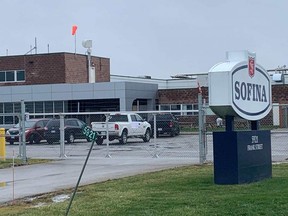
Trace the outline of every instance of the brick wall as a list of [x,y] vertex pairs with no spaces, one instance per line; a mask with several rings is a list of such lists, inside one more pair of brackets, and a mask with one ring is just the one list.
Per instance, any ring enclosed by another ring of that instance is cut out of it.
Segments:
[[[47,84],[64,83],[88,83],[88,69],[87,56],[78,54],[66,53],[51,53],[49,54],[21,55],[22,56],[8,56],[0,57],[0,71],[11,70],[25,70],[25,82],[21,82],[17,83],[13,82],[9,83],[0,83],[0,86],[19,85]],[[96,82],[110,82],[110,60],[107,58],[93,57],[92,58],[92,62],[95,66]]]
[[272,88],[272,102],[275,103],[285,104],[286,103],[287,105],[288,101],[288,85],[273,85]]
[[[195,89],[188,88],[190,89],[174,89],[158,90],[158,96],[157,94],[158,103],[161,104],[181,104],[198,103],[198,88],[193,88]],[[208,103],[208,88],[206,87],[202,87],[202,96]]]
[[47,54],[45,55],[30,55],[24,56],[25,66],[24,70],[25,70],[26,81],[25,83],[26,85],[39,84],[62,83],[65,83],[65,72],[64,74],[65,68],[64,55],[62,54]]
[[110,59],[108,58],[96,57],[92,57],[91,60],[91,65],[95,67],[96,75],[96,82],[110,82]]
[[[158,90],[158,100],[159,104],[174,104],[197,103],[198,101],[198,90],[199,89],[196,88],[192,89],[172,89]],[[273,85],[272,88],[272,103],[288,104],[288,85]],[[206,87],[202,87],[203,96],[206,100],[207,103],[209,99],[208,96],[208,88]]]
[[88,83],[87,57],[88,56],[82,55],[78,55],[65,53],[65,77],[66,83]]

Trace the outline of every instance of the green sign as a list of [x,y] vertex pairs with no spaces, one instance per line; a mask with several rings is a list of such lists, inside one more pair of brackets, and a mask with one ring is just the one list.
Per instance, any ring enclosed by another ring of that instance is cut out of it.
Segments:
[[82,128],[82,133],[86,136],[87,140],[94,141],[92,140],[96,140],[97,136],[97,132],[92,130],[91,128],[86,125]]

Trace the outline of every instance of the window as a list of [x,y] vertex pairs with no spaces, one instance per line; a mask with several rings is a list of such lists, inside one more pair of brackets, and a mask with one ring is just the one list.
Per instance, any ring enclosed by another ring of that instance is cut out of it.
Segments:
[[14,103],[14,113],[21,113],[21,103]]
[[73,126],[79,126],[77,122],[77,120],[67,120],[66,123],[66,125]]
[[25,104],[26,112],[30,113],[34,113],[34,102],[26,102]]
[[43,102],[35,102],[35,113],[43,113],[44,109],[43,108]]
[[127,115],[123,115],[118,114],[114,115],[111,115],[109,121],[110,122],[128,122],[128,118]]
[[170,105],[159,105],[160,110],[170,110]]
[[0,72],[0,82],[5,82],[6,78],[5,80],[5,72]]
[[53,113],[53,101],[46,101],[44,102],[45,104],[45,113]]
[[135,115],[136,117],[137,122],[142,122],[143,120],[139,115]]
[[54,110],[56,113],[60,113],[63,112],[63,101],[55,101],[54,104]]
[[17,75],[16,77],[16,81],[25,81],[25,75],[24,71],[16,71]]
[[197,115],[198,111],[198,105],[196,104],[165,104],[161,104],[159,105],[158,106],[159,110],[164,111],[180,111],[178,112],[170,112],[177,116],[178,115]]
[[13,103],[4,103],[4,113],[13,113]]
[[25,71],[23,70],[12,70],[10,71],[0,71],[0,82],[21,82],[25,81]]
[[8,82],[11,81],[9,82],[14,81],[15,81],[14,78],[14,72],[12,71],[7,71],[6,74],[6,81]]
[[[177,110],[181,110],[181,105],[177,105],[173,104],[172,106],[171,104],[171,110],[174,110],[172,111]],[[179,112],[175,113],[177,112],[173,112],[174,115],[181,115],[181,113]]]
[[132,122],[137,122],[136,116],[135,115],[131,115],[131,118]]

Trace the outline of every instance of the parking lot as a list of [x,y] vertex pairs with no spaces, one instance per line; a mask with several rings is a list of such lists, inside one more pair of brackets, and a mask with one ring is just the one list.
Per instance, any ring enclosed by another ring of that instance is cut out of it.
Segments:
[[[188,161],[195,163],[199,163],[199,139],[198,134],[182,134],[175,137],[165,136],[154,139],[152,138],[149,143],[145,143],[140,139],[135,138],[128,139],[128,143],[125,145],[120,145],[117,140],[110,142],[108,146],[106,140],[104,141],[103,145],[98,145],[94,144],[93,150],[90,157],[100,157],[98,158],[110,157],[114,158],[123,157],[155,158],[187,158]],[[43,141],[39,144],[26,144],[26,154],[28,158],[44,158],[59,159],[60,153],[60,143],[49,144]],[[288,146],[287,142],[288,138],[288,133],[284,131],[276,132],[275,131],[271,133],[272,156],[272,160],[276,162],[286,161],[288,157]],[[86,156],[92,143],[85,140],[78,140],[71,144],[65,143],[65,158],[74,158]],[[213,162],[213,140],[212,133],[207,133],[206,140],[207,140],[206,153],[207,153],[206,158],[207,162]],[[19,156],[19,146],[6,144],[7,158],[12,158],[14,153],[14,157]]]

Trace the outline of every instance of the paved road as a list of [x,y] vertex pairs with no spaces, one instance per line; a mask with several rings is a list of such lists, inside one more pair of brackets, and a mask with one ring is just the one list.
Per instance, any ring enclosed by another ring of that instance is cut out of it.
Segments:
[[[108,149],[107,145],[98,146],[94,146],[91,156],[81,182],[82,185],[112,179],[179,166],[199,163],[199,148],[197,135],[181,135],[173,138],[167,137],[160,138],[144,144],[141,140],[131,140],[124,146],[120,145],[116,142],[111,142]],[[53,191],[65,188],[71,188],[75,186],[91,144],[86,142],[78,142],[71,145],[65,145],[65,153],[68,157],[64,159],[59,159],[60,151],[60,145],[49,145],[45,143],[38,145],[27,145],[27,157],[34,158],[50,158],[55,160],[51,163],[16,167],[14,171],[15,176],[14,181],[14,198],[20,198]],[[285,161],[288,157],[288,147],[287,143],[288,137],[288,133],[285,132],[281,133],[272,133],[272,161]],[[13,169],[0,169],[0,203],[6,202],[13,199]],[[19,152],[19,145],[6,145],[7,157],[17,156]],[[212,142],[212,135],[207,136],[207,161],[213,161]],[[106,158],[107,154],[112,158]]]
[[[91,143],[77,143],[73,145],[67,145],[66,149],[66,153],[70,153],[68,157],[64,159],[59,159],[59,145],[48,145],[44,144],[40,145],[27,146],[27,156],[36,154],[52,158],[57,160],[50,163],[17,167],[14,170],[14,185],[13,182],[13,169],[0,169],[0,203],[13,200],[13,192],[15,199],[58,190],[66,188],[71,188],[75,186],[82,168]],[[139,143],[135,142],[131,142],[124,146],[120,146],[112,143],[110,151],[108,152],[106,146],[95,146],[90,157],[85,171],[81,181],[81,185],[113,179],[143,173],[165,169],[180,166],[198,163],[198,158],[177,157],[173,158],[172,156],[153,158],[153,151],[149,152],[148,147],[154,149],[154,145],[149,144],[143,146]],[[15,156],[18,152],[18,146],[13,146],[7,145],[7,155],[11,157],[13,150]],[[107,153],[111,154],[111,158],[105,157]],[[123,152],[130,153],[125,155]]]

